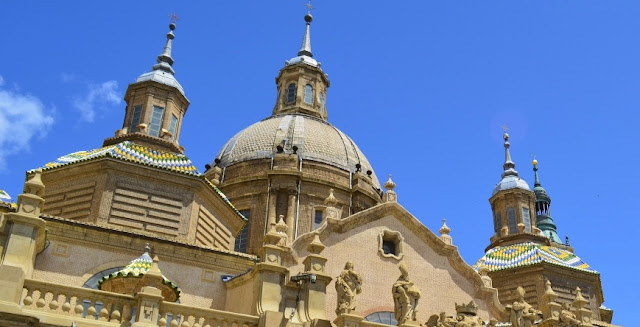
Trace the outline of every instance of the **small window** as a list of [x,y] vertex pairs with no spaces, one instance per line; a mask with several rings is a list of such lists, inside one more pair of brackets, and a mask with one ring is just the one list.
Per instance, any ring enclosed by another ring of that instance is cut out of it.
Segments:
[[530,213],[528,208],[522,208],[523,223],[524,223],[526,232],[531,232],[531,224]]
[[401,234],[397,231],[393,231],[385,230],[379,234],[379,252],[383,257],[392,258],[397,260],[401,260],[403,256],[403,238]]
[[142,110],[142,106],[137,106],[133,108],[133,109],[130,127],[130,132],[135,132],[137,131],[137,127],[140,123]]
[[304,102],[307,104],[313,104],[313,89],[312,85],[308,84],[305,85],[304,98]]
[[314,228],[312,229],[317,230],[315,229],[319,228],[323,221],[323,211],[321,210],[315,210],[314,217]]
[[172,135],[172,140],[175,140],[175,135],[177,124],[178,119],[176,116],[172,114],[169,129],[169,131]]
[[247,248],[250,219],[250,210],[240,210],[240,212],[247,220],[246,224],[240,233],[237,237],[235,241],[234,250],[237,252],[246,252]]
[[287,103],[292,103],[295,101],[296,95],[296,84],[294,83],[290,83],[292,84],[289,84],[287,92]]
[[396,255],[396,251],[395,242],[394,242],[391,240],[383,240],[382,248],[383,252],[383,253],[387,254]]
[[497,233],[499,233],[502,227],[501,212],[500,214],[499,212],[495,214],[494,221],[494,231]]
[[161,127],[164,110],[164,108],[160,107],[154,106],[149,126],[149,135],[157,137],[159,136],[160,128]]
[[323,93],[320,93],[319,96],[319,102],[320,106],[323,106],[324,102],[324,97]]
[[508,223],[509,233],[510,234],[516,234],[517,231],[516,214],[515,208],[507,208]]

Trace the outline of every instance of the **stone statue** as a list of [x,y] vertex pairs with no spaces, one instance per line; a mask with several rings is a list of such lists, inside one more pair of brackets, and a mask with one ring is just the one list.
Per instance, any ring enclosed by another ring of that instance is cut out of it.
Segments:
[[510,313],[510,320],[513,327],[529,327],[533,326],[534,322],[542,315],[541,311],[535,309],[529,304],[524,300],[525,292],[522,287],[518,287],[516,291],[518,295],[518,300],[514,301],[512,305],[507,305],[506,308]]
[[420,296],[420,291],[414,283],[413,281],[409,280],[408,269],[405,263],[403,261],[399,267],[401,275],[393,285],[392,290],[394,301],[395,318],[399,325],[403,325],[407,321],[416,321],[417,310],[416,310]]
[[337,293],[337,303],[336,314],[338,315],[352,312],[356,307],[356,294],[361,293],[362,278],[353,268],[353,264],[351,261],[347,261],[345,265],[344,269],[336,279],[335,286]]
[[480,327],[485,326],[485,322],[481,318],[477,316],[478,307],[473,300],[468,303],[459,304],[455,304],[456,313],[457,315],[455,319],[451,316],[447,316],[446,312],[441,312],[440,315],[433,314],[428,321],[421,326],[432,327]]

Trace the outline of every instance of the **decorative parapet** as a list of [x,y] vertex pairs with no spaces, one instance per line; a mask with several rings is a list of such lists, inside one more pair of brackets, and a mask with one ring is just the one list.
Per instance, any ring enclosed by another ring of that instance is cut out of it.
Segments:
[[[22,312],[50,325],[70,326],[74,323],[78,325],[121,326],[129,326],[132,322],[132,313],[141,311],[136,298],[132,296],[71,286],[56,284],[37,280],[25,279],[22,302],[23,303]],[[226,326],[236,326],[257,327],[259,322],[259,316],[246,315],[211,309],[193,307],[180,304],[160,301],[158,309],[159,315],[158,326],[184,327],[207,326],[215,327]]]

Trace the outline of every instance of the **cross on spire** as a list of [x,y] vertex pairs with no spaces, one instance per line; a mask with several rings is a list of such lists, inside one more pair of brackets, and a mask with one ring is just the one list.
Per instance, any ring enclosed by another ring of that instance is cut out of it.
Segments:
[[311,0],[308,0],[308,2],[309,3],[305,4],[305,6],[308,10],[308,12],[309,14],[311,10],[315,9],[315,6],[314,8],[311,2]]
[[502,127],[502,128],[505,134],[506,132],[507,134],[507,132],[509,128],[505,125],[507,124],[503,124]]
[[171,21],[171,23],[175,23],[180,20],[180,18],[177,14],[177,13],[173,12],[175,13],[170,14],[169,17]]

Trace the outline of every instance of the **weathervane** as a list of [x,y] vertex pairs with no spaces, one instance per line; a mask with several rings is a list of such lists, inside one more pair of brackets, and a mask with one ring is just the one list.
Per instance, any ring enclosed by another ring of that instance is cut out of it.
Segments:
[[305,4],[305,6],[308,10],[308,12],[309,14],[311,10],[315,9],[316,8],[312,6],[311,0],[308,0],[308,2],[309,3]]
[[171,18],[171,23],[175,23],[179,20],[180,20],[179,16],[175,12],[169,15],[170,20]]

